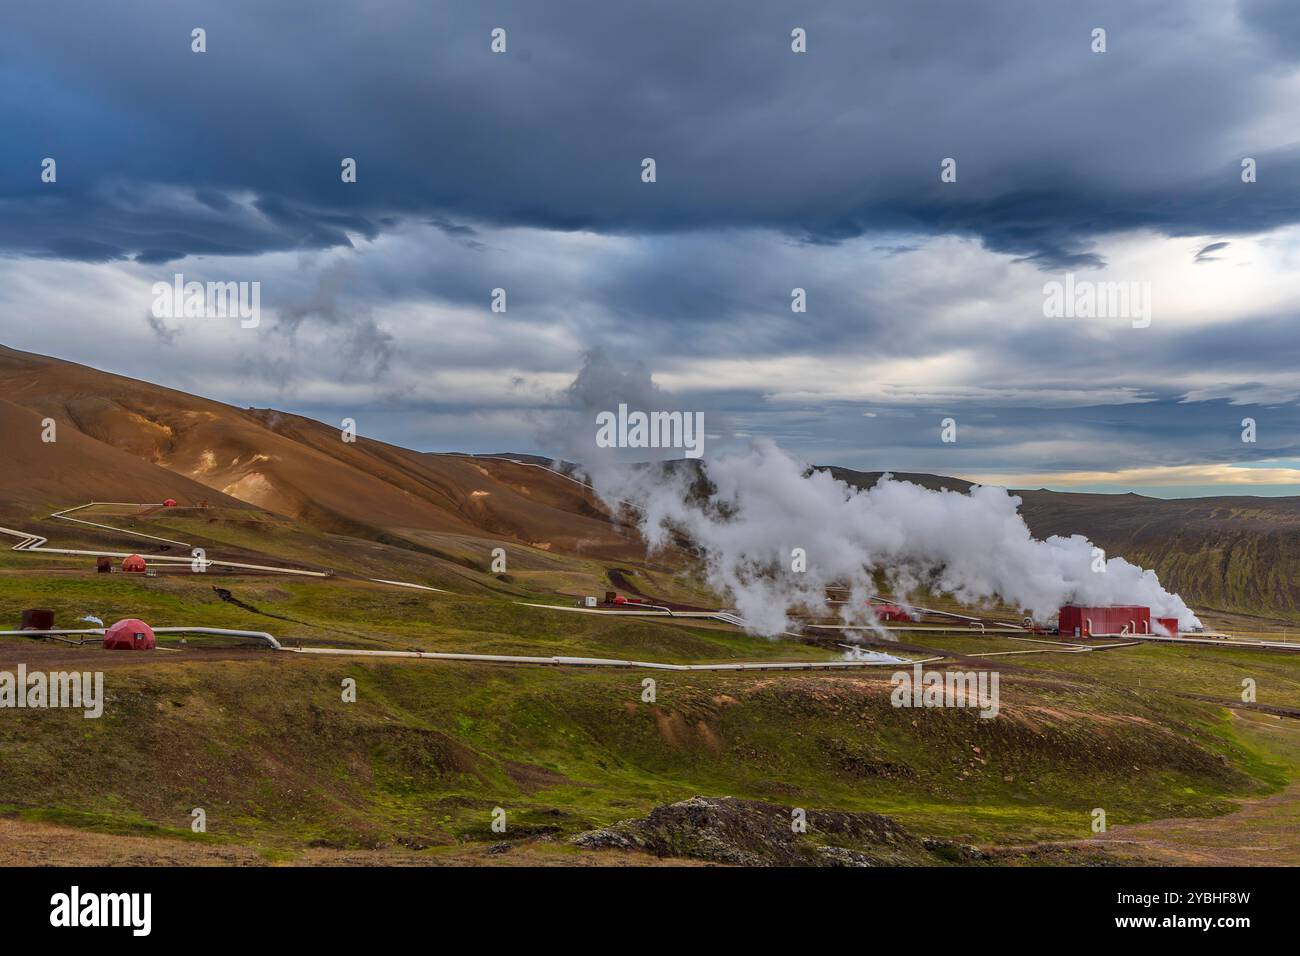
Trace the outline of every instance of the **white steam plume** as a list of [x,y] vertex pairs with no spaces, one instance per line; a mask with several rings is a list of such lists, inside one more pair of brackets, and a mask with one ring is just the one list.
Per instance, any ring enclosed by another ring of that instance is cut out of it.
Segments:
[[[975,486],[968,494],[932,490],[886,477],[869,490],[857,490],[821,471],[811,471],[769,441],[759,440],[745,453],[716,457],[701,467],[715,490],[705,498],[693,493],[694,469],[597,467],[590,470],[595,489],[612,508],[626,500],[641,512],[642,533],[652,548],[663,546],[679,531],[704,551],[711,586],[729,596],[754,633],[778,635],[789,627],[792,610],[825,608],[825,587],[833,583],[851,587],[851,605],[865,612],[862,601],[873,589],[873,571],[882,572],[897,595],[922,586],[971,604],[999,599],[1045,622],[1051,619],[1061,605],[1073,602],[1087,605],[1136,604],[1152,607],[1152,616],[1177,617],[1183,630],[1200,624],[1181,598],[1162,587],[1155,573],[1118,558],[1107,559],[1104,572],[1093,571],[1093,545],[1081,535],[1035,540],[1017,510],[1020,499],[999,488]],[[807,552],[807,570],[801,573],[791,571],[793,548]]]

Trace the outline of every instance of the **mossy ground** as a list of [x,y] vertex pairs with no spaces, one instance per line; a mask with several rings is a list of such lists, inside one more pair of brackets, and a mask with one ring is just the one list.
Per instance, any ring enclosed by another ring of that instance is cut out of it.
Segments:
[[[643,672],[516,668],[488,665],[305,659],[252,651],[230,660],[194,648],[169,658],[118,665],[107,672],[108,704],[98,721],[64,711],[5,712],[0,727],[0,807],[105,832],[185,836],[193,807],[206,809],[209,839],[232,841],[289,858],[312,845],[345,848],[450,846],[502,838],[489,828],[494,807],[506,809],[509,839],[545,833],[565,835],[647,813],[652,807],[698,794],[739,796],[783,805],[869,811],[893,816],[917,833],[991,845],[1088,837],[1092,808],[1105,807],[1112,824],[1226,812],[1236,799],[1275,791],[1297,776],[1296,747],[1254,737],[1210,704],[1030,673],[1003,678],[1003,713],[993,721],[956,710],[901,710],[890,706],[886,676],[659,674],[655,704],[641,701]],[[357,703],[341,701],[342,681],[357,680]],[[28,667],[43,666],[39,654],[28,654]]]
[[[1259,703],[1300,708],[1300,656],[1214,648],[1143,646],[1086,654],[1042,654],[985,660],[1001,677],[1001,714],[987,721],[970,710],[893,708],[887,668],[874,672],[729,674],[530,668],[482,664],[310,657],[165,640],[166,650],[139,655],[50,646],[11,637],[0,646],[3,667],[105,669],[109,701],[98,721],[67,711],[0,711],[0,808],[7,814],[107,833],[240,845],[272,861],[298,860],[320,847],[442,854],[503,839],[490,828],[494,807],[507,811],[507,838],[574,834],[692,796],[735,796],[785,806],[875,812],[894,817],[914,832],[990,846],[1088,838],[1093,808],[1105,808],[1111,825],[1223,814],[1247,799],[1278,792],[1300,777],[1300,749],[1293,721],[1233,718],[1223,706],[1187,695],[1239,700],[1244,677],[1255,680]],[[613,657],[681,661],[830,658],[833,650],[746,636],[720,624],[602,617],[527,607],[519,601],[561,602],[556,581],[595,591],[608,568],[596,562],[531,554],[507,583],[460,564],[447,544],[448,558],[379,558],[356,573],[459,586],[455,595],[407,591],[340,576],[327,580],[231,574],[97,575],[85,560],[0,552],[0,610],[14,622],[21,607],[52,607],[65,627],[82,615],[270,631],[288,644]],[[251,523],[221,533],[256,554],[303,560],[328,540],[271,524],[272,535]],[[926,635],[923,642],[956,654],[1030,648],[993,636]],[[693,589],[662,568],[629,568],[685,595]],[[189,815],[196,806],[207,812],[208,833],[192,835]],[[340,699],[345,677],[357,682],[357,702]],[[252,610],[222,600],[213,587],[225,588]],[[645,677],[656,680],[656,700],[643,701]]]

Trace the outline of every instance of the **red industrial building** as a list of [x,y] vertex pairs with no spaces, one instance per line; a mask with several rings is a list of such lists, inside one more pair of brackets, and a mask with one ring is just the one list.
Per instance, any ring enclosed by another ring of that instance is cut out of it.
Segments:
[[1157,624],[1165,629],[1170,637],[1175,637],[1179,636],[1178,618],[1172,617],[1160,617],[1155,619]]
[[122,571],[133,573],[143,573],[148,569],[145,561],[139,554],[132,554],[125,558],[122,563]]
[[913,616],[907,609],[895,604],[883,603],[870,605],[878,621],[905,622],[913,622]]
[[1063,635],[1086,638],[1090,636],[1152,634],[1150,608],[1143,606],[1087,606],[1067,605],[1060,608],[1058,618],[1058,632]]
[[148,650],[156,648],[156,636],[148,625],[137,619],[124,619],[112,625],[105,633],[103,645],[104,649],[125,650]]

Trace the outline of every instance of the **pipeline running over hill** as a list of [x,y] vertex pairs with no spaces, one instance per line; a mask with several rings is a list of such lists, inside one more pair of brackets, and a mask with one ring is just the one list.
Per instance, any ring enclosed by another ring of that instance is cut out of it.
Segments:
[[[320,571],[295,567],[271,566],[204,557],[151,554],[148,560],[173,567],[200,565],[204,567],[230,568],[318,578],[331,578],[333,571]],[[133,553],[116,551],[56,548],[47,547],[48,539],[44,536],[10,528],[0,527],[0,534],[20,539],[11,550],[27,553],[41,553],[65,556],[128,557]],[[162,503],[92,502],[50,513],[49,518],[75,522],[90,527],[129,536],[170,543],[189,548],[191,543],[164,538],[130,529],[68,517],[69,513],[96,506],[109,505],[139,508],[162,507]],[[367,577],[368,581],[402,588],[441,593],[451,593],[442,589],[419,583]]]

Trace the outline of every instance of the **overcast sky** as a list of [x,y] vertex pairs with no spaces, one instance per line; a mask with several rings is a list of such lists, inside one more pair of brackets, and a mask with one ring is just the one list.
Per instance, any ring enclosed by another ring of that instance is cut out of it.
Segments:
[[[558,452],[547,417],[572,399],[570,385],[594,349],[611,365],[639,362],[676,408],[705,411],[712,432],[771,437],[806,460],[871,470],[930,471],[1007,484],[1157,493],[1300,494],[1300,5],[1291,0],[904,2],[563,2],[314,1],[52,0],[0,9],[0,342],[167,384],[241,406],[273,406],[334,422],[353,416],[364,434],[426,450]],[[262,322],[154,316],[152,285],[180,273],[188,280],[261,282]],[[1044,316],[1045,285],[1072,281],[1150,283],[1150,318]],[[491,312],[492,289],[506,289],[507,312]],[[342,182],[343,158],[356,158],[357,182]],[[793,288],[806,289],[807,312],[791,311]],[[956,420],[956,442],[940,441],[943,419]],[[944,159],[956,159],[956,182],[940,181]],[[42,182],[44,158],[57,160],[57,181]],[[192,52],[192,30],[206,30],[206,53]],[[791,50],[793,29],[805,29],[807,53]],[[643,158],[656,160],[656,182],[642,182]],[[1257,441],[1242,442],[1243,418],[1255,419]],[[506,52],[489,47],[496,27],[506,30]]]

